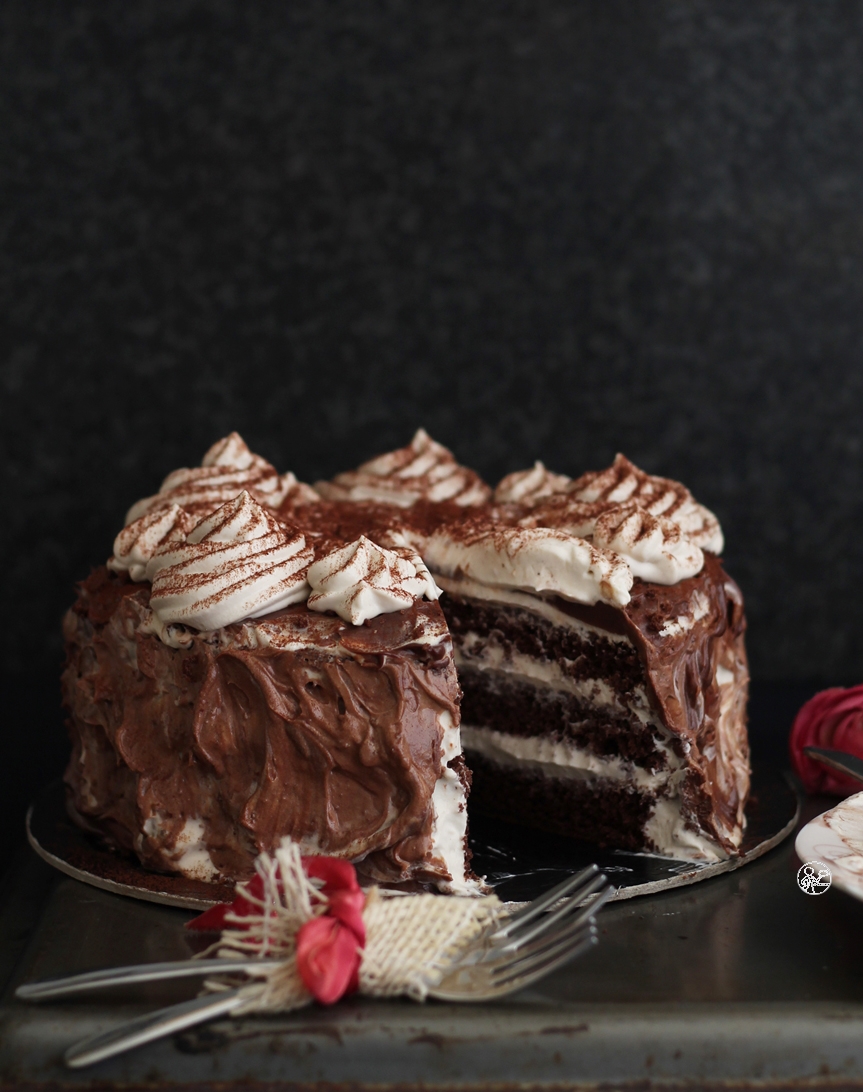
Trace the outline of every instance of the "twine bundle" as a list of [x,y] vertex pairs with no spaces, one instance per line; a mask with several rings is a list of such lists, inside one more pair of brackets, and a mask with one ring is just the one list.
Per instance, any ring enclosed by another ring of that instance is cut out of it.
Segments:
[[[362,917],[366,937],[358,972],[358,993],[379,998],[404,995],[421,1002],[440,981],[461,952],[506,912],[495,895],[478,898],[443,897],[430,894],[408,895],[372,887],[365,895]],[[251,884],[239,884],[236,890],[251,912],[241,915],[228,909],[220,939],[205,954],[228,958],[260,954],[260,966],[247,972],[254,980],[242,988],[243,1002],[232,1014],[287,1012],[311,1003],[315,998],[304,983],[297,962],[297,934],[304,924],[327,913],[329,899],[306,873],[299,847],[285,839],[272,855],[262,854],[256,861],[259,897],[250,889]],[[223,981],[207,980],[205,990],[216,991],[228,988]]]

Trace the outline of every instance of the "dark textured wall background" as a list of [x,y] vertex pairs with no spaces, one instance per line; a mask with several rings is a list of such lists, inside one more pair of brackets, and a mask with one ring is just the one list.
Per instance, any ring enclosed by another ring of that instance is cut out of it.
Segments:
[[313,480],[406,441],[419,423],[492,480],[539,457],[554,469],[573,473],[606,464],[619,448],[648,470],[682,478],[723,519],[729,567],[747,594],[755,677],[861,681],[863,674],[860,604],[863,369],[863,7],[858,3],[567,0],[254,4],[191,0],[48,4],[9,0],[0,7],[0,291],[2,327],[4,670],[10,681],[7,732],[21,750],[9,808],[63,761],[55,709],[59,619],[76,580],[106,555],[128,505],[233,427],[281,468]]

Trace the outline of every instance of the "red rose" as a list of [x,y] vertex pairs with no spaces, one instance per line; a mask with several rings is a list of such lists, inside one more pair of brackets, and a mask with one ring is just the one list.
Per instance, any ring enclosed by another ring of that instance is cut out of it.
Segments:
[[833,688],[820,692],[802,706],[793,723],[789,743],[792,765],[808,793],[829,793],[844,797],[861,789],[860,783],[851,777],[832,770],[804,754],[802,748],[812,746],[842,751],[863,758],[863,684],[849,689]]

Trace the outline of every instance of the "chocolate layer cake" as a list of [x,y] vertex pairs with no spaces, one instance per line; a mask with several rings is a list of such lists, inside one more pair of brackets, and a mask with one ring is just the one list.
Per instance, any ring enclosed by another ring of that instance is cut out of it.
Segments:
[[156,494],[132,506],[109,563],[86,580],[65,624],[70,660],[63,680],[75,752],[66,775],[77,820],[153,868],[205,878],[246,876],[255,855],[288,835],[310,851],[347,856],[371,879],[463,893],[478,890],[466,863],[467,760],[475,775],[470,808],[609,846],[710,862],[735,853],[742,836],[749,775],[745,718],[747,679],[741,594],[721,568],[722,535],[715,517],[676,482],[649,476],[620,456],[607,470],[573,479],[536,467],[507,477],[494,490],[420,430],[411,444],[311,488],[251,453],[236,433],[212,447],[199,467],[174,471]]

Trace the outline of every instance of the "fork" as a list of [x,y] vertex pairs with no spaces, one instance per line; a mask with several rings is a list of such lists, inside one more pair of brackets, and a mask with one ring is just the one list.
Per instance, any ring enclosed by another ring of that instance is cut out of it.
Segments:
[[[480,937],[457,961],[447,975],[428,992],[431,997],[451,1001],[481,1001],[496,998],[523,988],[567,963],[596,943],[594,916],[615,891],[594,865],[567,879],[510,917],[502,926]],[[239,986],[156,1011],[73,1045],[64,1056],[67,1065],[77,1069],[229,1013],[244,1001]],[[23,985],[16,990],[16,998],[32,1001],[48,1000],[121,984],[245,972],[261,965],[260,956],[246,959],[214,959],[178,961],[96,971]]]
[[573,899],[529,929],[523,918],[518,924],[512,921],[490,938],[483,949],[468,951],[439,983],[429,990],[429,995],[440,1000],[463,1002],[479,1002],[498,998],[524,988],[564,966],[597,943],[596,914],[615,892],[602,874],[598,874],[588,894],[596,893],[596,898],[585,906]]

